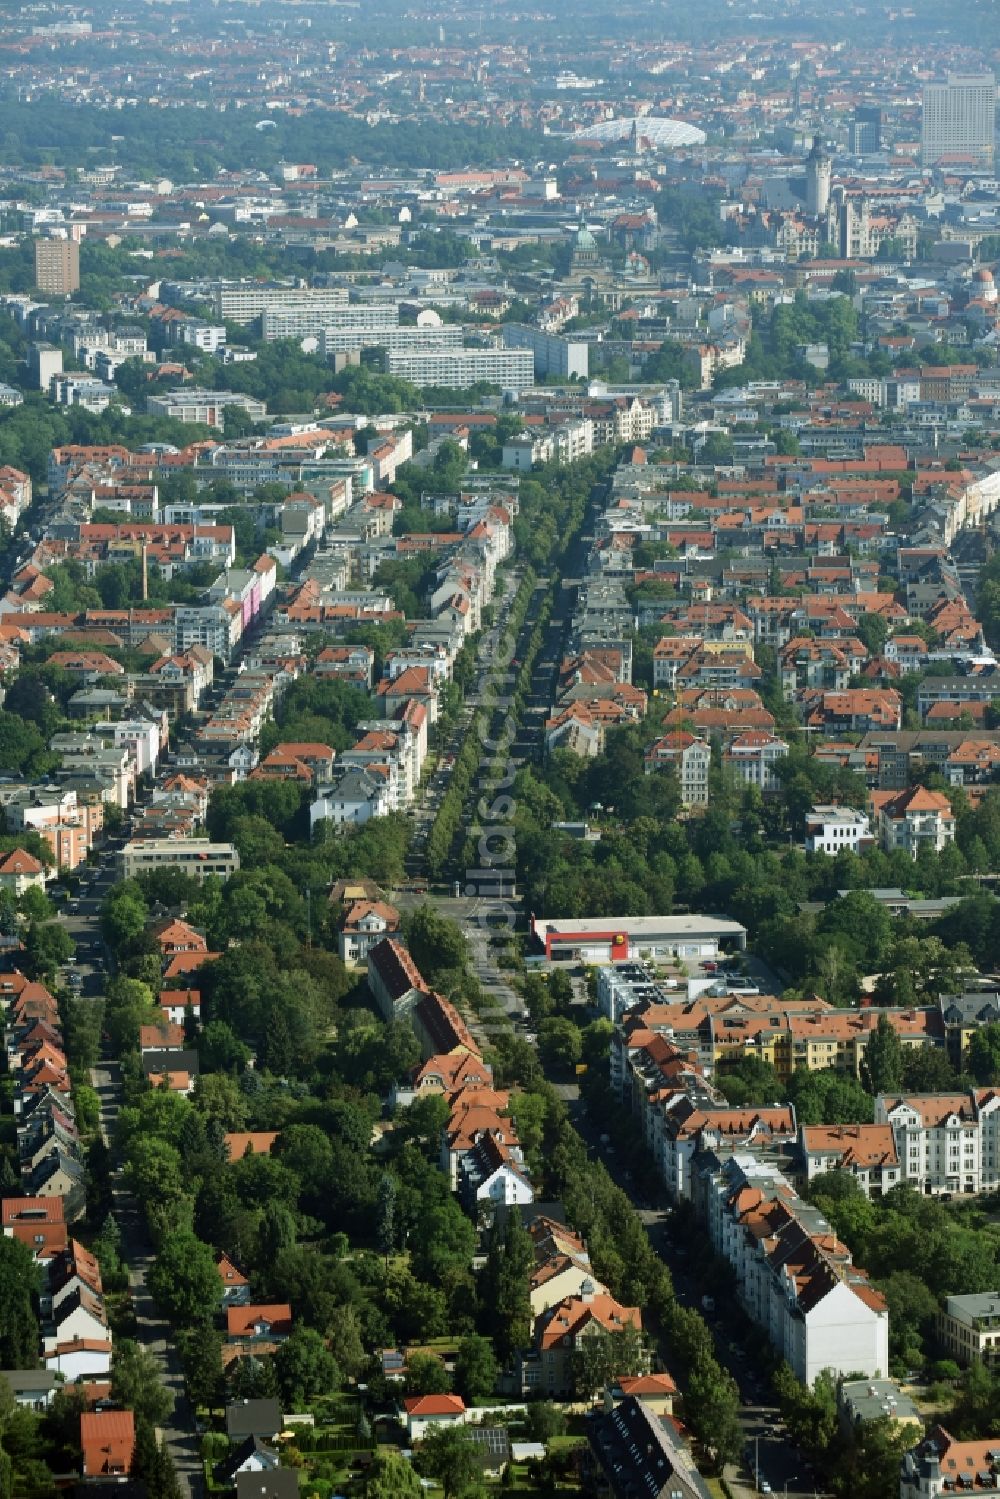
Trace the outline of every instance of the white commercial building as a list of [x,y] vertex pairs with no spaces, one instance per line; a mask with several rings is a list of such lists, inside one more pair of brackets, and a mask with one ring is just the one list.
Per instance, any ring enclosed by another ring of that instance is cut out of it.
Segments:
[[[546,957],[552,961],[594,963],[623,962],[635,957],[716,959],[721,949],[742,950],[746,947],[746,928],[734,920],[690,913],[685,915],[668,916],[546,919],[532,918],[532,931],[536,940],[544,945]],[[490,871],[492,885],[507,877],[513,883],[513,871]]]
[[253,282],[219,285],[215,293],[215,311],[220,320],[247,324],[268,310],[285,309],[324,309],[329,312],[348,304],[348,291],[346,287],[313,289],[287,286],[270,286]]
[[457,324],[444,324],[439,327],[417,327],[409,326],[372,329],[361,326],[321,327],[319,334],[320,341],[319,350],[324,358],[335,354],[378,348],[397,353],[419,353],[462,348],[464,335],[462,327]]
[[[399,311],[397,303],[351,304],[332,308],[324,299],[317,302],[264,308],[260,314],[262,336],[267,342],[279,338],[318,335],[325,329],[349,328],[353,330],[364,330],[369,336],[364,343],[371,343],[370,333],[394,329],[399,326]],[[349,348],[359,348],[362,344],[352,343]]]

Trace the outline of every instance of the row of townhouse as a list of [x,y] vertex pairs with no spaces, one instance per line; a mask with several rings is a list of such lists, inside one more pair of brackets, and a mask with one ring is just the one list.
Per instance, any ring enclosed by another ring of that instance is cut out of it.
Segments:
[[408,1019],[416,1034],[423,1058],[406,1087],[395,1091],[394,1101],[398,1106],[430,1092],[443,1095],[449,1107],[440,1142],[440,1166],[470,1212],[531,1204],[533,1193],[511,1110],[510,1092],[493,1088],[491,1069],[484,1063],[477,1044],[453,1004],[429,989],[408,950],[397,937],[385,937],[370,948],[367,961],[368,985],[379,1011],[386,1020]]
[[885,1378],[889,1364],[889,1316],[886,1302],[820,1212],[801,1198],[774,1162],[753,1150],[719,1150],[708,1140],[698,1161],[694,1203],[714,1249],[732,1268],[738,1302],[801,1381],[810,1387],[825,1370],[842,1377],[859,1374],[871,1379]]
[[[21,1404],[46,1405],[60,1382],[108,1380],[113,1343],[98,1262],[68,1231],[86,1211],[86,1176],[56,1000],[42,984],[31,981],[15,970],[0,978],[7,1072],[13,1079],[14,1123],[23,1194],[4,1198],[0,1207],[3,1235],[17,1239],[30,1250],[39,1267],[40,1370],[14,1391]],[[16,1370],[8,1376],[18,1385]]]
[[[379,941],[368,953],[368,983],[380,1013],[387,1019],[407,1017],[415,1030],[424,1056],[405,1084],[395,1086],[390,1102],[397,1110],[428,1094],[442,1096],[449,1107],[440,1142],[440,1166],[468,1212],[499,1232],[506,1212],[527,1213],[534,1258],[529,1291],[533,1328],[529,1345],[520,1351],[505,1380],[509,1393],[566,1397],[576,1389],[575,1356],[586,1339],[627,1327],[642,1331],[641,1310],[620,1305],[593,1273],[583,1239],[548,1214],[530,1214],[535,1196],[517,1132],[516,1110],[508,1090],[495,1088],[491,1070],[452,1004],[428,990],[412,957],[398,939],[390,937]],[[649,1392],[670,1402],[676,1387],[668,1375],[652,1376]],[[348,881],[333,890],[339,902],[353,893]],[[408,1415],[420,1415],[418,1408],[407,1403]]]
[[45,986],[15,971],[3,977],[4,1033],[7,1071],[14,1081],[13,1102],[21,1179],[25,1194],[33,1198],[59,1198],[66,1220],[71,1222],[83,1215],[86,1205],[86,1178],[79,1139],[73,1117],[70,1081],[57,1002]]
[[977,1194],[1000,1186],[1000,1094],[991,1089],[973,1089],[965,1093],[922,1095],[881,1095],[876,1099],[874,1124],[831,1127],[803,1127],[799,1142],[802,1173],[807,1182],[828,1169],[848,1170],[867,1197],[879,1197],[899,1183],[909,1184],[924,1195]]
[[355,727],[360,736],[352,748],[342,751],[317,786],[315,796],[310,805],[310,830],[315,835],[327,821],[335,827],[350,825],[359,826],[375,817],[385,816],[408,806],[416,795],[427,751],[427,733],[431,715],[426,701],[405,691],[398,696],[381,697],[389,717],[359,722]]
[[[965,1013],[954,996],[924,1007],[839,1009],[814,996],[799,999],[730,991],[727,982],[718,982],[691,997],[670,998],[651,983],[603,983],[598,981],[605,1013],[617,1012],[617,1024],[610,1051],[611,1083],[617,1098],[643,1120],[643,1135],[649,1139],[662,1126],[651,1121],[661,1110],[660,1088],[672,1085],[677,1062],[670,1048],[675,1046],[708,1078],[749,1057],[768,1063],[784,1082],[797,1070],[835,1070],[859,1077],[867,1047],[884,1015],[905,1049],[942,1049],[961,1060],[982,1006],[970,1005]],[[979,996],[989,1013],[997,1007],[993,996]],[[635,1006],[626,1007],[638,988],[641,997]]]
[[199,755],[222,759],[235,775],[244,776],[256,766],[258,759],[257,745],[262,728],[272,719],[284,694],[305,668],[306,660],[293,637],[283,654],[269,652],[266,661],[257,666],[244,665],[210,716],[198,728],[195,744]]
[[637,1116],[643,1140],[672,1199],[692,1203],[715,1248],[732,1266],[741,1304],[802,1381],[810,1385],[825,1368],[841,1374],[858,1371],[872,1377],[888,1371],[888,1318],[885,1303],[820,1216],[799,1198],[776,1164],[788,1156],[798,1137],[794,1108],[786,1103],[763,1107],[730,1106],[710,1083],[694,1049],[690,1050],[672,1026],[662,1033],[642,1028],[638,1023],[625,1046],[612,1047],[612,1085]]
[[[65,558],[80,562],[89,577],[93,577],[103,565],[116,562],[140,562],[148,577],[157,574],[168,580],[206,562],[226,568],[234,565],[236,556],[235,532],[231,524],[168,523],[125,519],[121,522],[82,522],[67,527],[71,534],[65,538]],[[123,494],[116,488],[106,495],[99,489],[94,497],[102,509],[116,509],[127,500],[131,503],[135,497],[127,491]],[[155,508],[155,493],[151,498],[151,508]]]

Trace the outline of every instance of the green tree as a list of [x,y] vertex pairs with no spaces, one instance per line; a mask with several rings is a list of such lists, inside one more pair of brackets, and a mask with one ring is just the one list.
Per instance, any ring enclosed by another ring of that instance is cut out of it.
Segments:
[[380,1181],[377,1196],[375,1230],[377,1245],[387,1264],[397,1242],[397,1205],[398,1187],[396,1179],[390,1172],[384,1172]]
[[527,1407],[525,1419],[528,1435],[532,1440],[547,1443],[553,1438],[564,1434],[567,1426],[567,1418],[563,1410],[551,1400],[530,1403]]
[[507,1367],[516,1352],[528,1345],[531,1330],[530,1277],[535,1264],[531,1239],[519,1217],[509,1212],[492,1229],[486,1263],[481,1274],[480,1295],[484,1325],[490,1336],[500,1365]]
[[38,1289],[38,1273],[30,1250],[17,1238],[0,1237],[0,1305],[4,1309],[0,1321],[0,1368],[35,1368],[39,1343],[39,1330],[34,1308],[35,1297]]
[[1000,1024],[991,1023],[976,1030],[971,1037],[968,1048],[968,1065],[977,1082],[984,1086],[994,1084],[1000,1077]]
[[879,1020],[866,1048],[861,1066],[862,1081],[868,1092],[874,1096],[899,1089],[903,1079],[903,1048],[898,1036],[885,1013],[879,1015]]
[[376,1453],[365,1479],[364,1499],[420,1499],[423,1493],[418,1475],[413,1465],[396,1452],[381,1451]]
[[340,1374],[333,1356],[328,1351],[320,1334],[313,1329],[297,1325],[275,1353],[273,1363],[280,1393],[286,1409],[302,1409],[313,1397],[334,1395],[340,1386]]
[[124,1407],[132,1409],[137,1422],[141,1421],[153,1427],[161,1426],[174,1408],[174,1398],[161,1382],[157,1362],[148,1349],[131,1339],[119,1339],[115,1341],[111,1364],[111,1390],[113,1399]]
[[738,1388],[732,1376],[711,1356],[698,1360],[689,1372],[684,1398],[685,1414],[701,1446],[710,1454],[715,1470],[720,1472],[725,1465],[737,1459],[743,1445],[743,1434],[739,1419],[740,1399]]
[[498,1375],[498,1369],[489,1338],[473,1334],[462,1339],[459,1344],[455,1370],[456,1387],[468,1402],[492,1394],[495,1389]]
[[451,1379],[442,1360],[432,1353],[415,1352],[408,1357],[405,1381],[405,1387],[408,1394],[415,1395],[429,1395],[449,1393],[452,1387]]
[[476,1235],[474,1226],[454,1199],[448,1198],[421,1215],[410,1236],[411,1263],[416,1276],[437,1283],[452,1269],[468,1269],[475,1251]]
[[178,1326],[187,1327],[212,1319],[220,1300],[220,1282],[212,1249],[188,1229],[171,1235],[161,1247],[155,1263],[149,1273],[149,1289],[164,1313]]
[[183,1365],[185,1386],[188,1399],[193,1406],[216,1407],[220,1402],[222,1387],[222,1352],[223,1340],[221,1331],[210,1324],[202,1323],[180,1332],[178,1341]]
[[579,1029],[569,1018],[554,1016],[542,1022],[538,1032],[538,1051],[544,1065],[547,1069],[562,1073],[572,1072],[581,1060],[583,1049],[582,1035]]
[[469,1485],[480,1476],[481,1468],[476,1451],[466,1432],[459,1427],[436,1427],[427,1432],[414,1460],[418,1473],[437,1480],[443,1488],[445,1499],[457,1499]]
[[642,1332],[629,1324],[613,1331],[597,1331],[579,1338],[573,1354],[573,1378],[575,1391],[582,1399],[597,1396],[615,1379],[623,1376],[641,1374],[648,1366],[648,1356]]

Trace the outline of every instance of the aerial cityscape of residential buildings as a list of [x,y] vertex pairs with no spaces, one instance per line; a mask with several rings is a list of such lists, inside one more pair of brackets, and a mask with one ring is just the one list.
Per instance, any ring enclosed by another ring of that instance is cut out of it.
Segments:
[[6,1064],[0,1115],[0,1498],[401,1499],[539,1495],[916,1499],[1000,1490],[1000,291],[996,20],[988,0],[884,9],[712,0],[684,15],[640,0],[522,12],[300,3],[64,6],[57,0],[8,10],[0,30],[0,1000]]

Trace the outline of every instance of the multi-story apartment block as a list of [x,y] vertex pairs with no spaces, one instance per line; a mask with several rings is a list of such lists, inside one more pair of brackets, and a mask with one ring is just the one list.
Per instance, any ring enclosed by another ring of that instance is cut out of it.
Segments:
[[977,1193],[1000,1186],[1000,1095],[993,1090],[973,1090],[968,1093],[912,1096],[882,1095],[876,1101],[875,1122],[891,1124],[903,1179],[925,1194],[952,1193]]
[[667,769],[673,770],[677,776],[682,802],[685,806],[708,805],[708,782],[711,757],[711,748],[709,744],[686,731],[677,729],[665,735],[650,746],[644,756],[646,773]]
[[916,785],[880,801],[878,813],[879,839],[885,852],[902,850],[915,859],[923,845],[938,853],[954,840],[956,822],[947,795]]
[[67,238],[39,238],[34,241],[35,283],[40,291],[51,295],[68,297],[80,289],[80,247],[78,241]]
[[995,1365],[1000,1357],[1000,1292],[988,1292],[977,1294],[947,1296],[944,1307],[938,1313],[936,1327],[937,1336],[947,1357],[966,1368],[977,1361],[987,1365]]
[[573,340],[526,324],[506,324],[503,329],[503,343],[507,349],[527,349],[532,353],[536,376],[541,379],[549,375],[561,378],[587,378],[589,371],[589,347],[587,343]]
[[749,730],[733,738],[723,755],[723,766],[747,786],[754,786],[766,794],[779,790],[781,785],[777,767],[788,755],[789,745],[781,739],[766,732]]
[[864,1271],[853,1265],[849,1251],[817,1209],[801,1199],[775,1164],[741,1151],[724,1157],[707,1153],[699,1171],[696,1206],[707,1225],[713,1247],[733,1267],[738,1301],[803,1383],[810,1386],[823,1371],[879,1377],[888,1373],[888,1311],[884,1297],[870,1285]]
[[481,382],[517,389],[528,389],[534,385],[534,359],[530,351],[499,349],[454,349],[450,350],[425,350],[410,352],[387,352],[384,357],[384,371],[421,387],[440,387],[464,389]]

